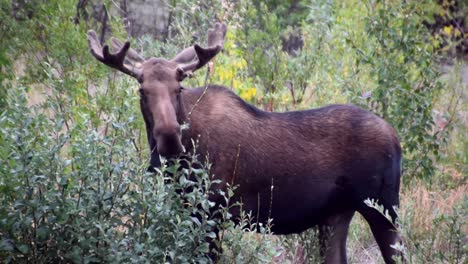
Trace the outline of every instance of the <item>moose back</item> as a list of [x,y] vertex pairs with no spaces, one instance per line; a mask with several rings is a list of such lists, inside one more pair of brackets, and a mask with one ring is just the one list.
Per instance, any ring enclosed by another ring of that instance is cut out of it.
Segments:
[[[146,127],[151,156],[151,166],[159,166],[159,155],[171,158],[192,150],[191,139],[198,140],[197,152],[202,155],[208,155],[212,164],[210,173],[221,182],[221,189],[229,184],[238,186],[234,198],[242,201],[244,210],[253,214],[258,222],[266,222],[269,218],[273,219],[272,231],[277,234],[288,234],[300,232],[314,226],[332,227],[332,234],[323,240],[325,263],[346,263],[346,239],[350,222],[356,210],[366,219],[381,250],[385,262],[394,263],[392,256],[399,253],[390,246],[400,241],[393,224],[376,210],[365,205],[364,200],[368,198],[375,199],[387,209],[393,221],[397,216],[393,208],[399,204],[401,149],[395,130],[385,121],[372,113],[351,105],[332,105],[317,109],[279,113],[264,112],[245,102],[228,88],[212,85],[194,89],[184,89],[181,84],[185,78],[204,66],[222,50],[226,29],[225,25],[217,23],[208,33],[208,43],[206,48],[195,45],[187,48],[170,60],[159,58],[145,59],[130,47],[129,42],[123,43],[116,39],[111,40],[115,53],[111,53],[107,45],[102,47],[94,30],[88,33],[88,40],[92,55],[98,60],[137,79],[140,84],[140,104]],[[220,197],[212,196],[212,200],[220,204]],[[188,123],[188,129],[180,130],[183,123]]]

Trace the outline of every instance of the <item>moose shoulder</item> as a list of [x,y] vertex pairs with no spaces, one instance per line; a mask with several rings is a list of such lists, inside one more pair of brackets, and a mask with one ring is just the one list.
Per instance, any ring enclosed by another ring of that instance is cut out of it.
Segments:
[[[102,48],[93,30],[87,34],[92,54],[100,61],[137,79],[141,85],[141,109],[145,121],[152,158],[151,166],[159,166],[159,156],[175,157],[185,152],[193,152],[191,140],[198,140],[197,153],[209,156],[212,167],[211,173],[221,181],[221,187],[229,184],[238,186],[233,198],[242,201],[244,211],[249,212],[260,222],[266,222],[269,218],[273,219],[272,231],[277,234],[287,234],[300,232],[314,226],[331,226],[333,231],[323,244],[326,263],[346,263],[346,240],[349,224],[356,210],[368,221],[386,263],[394,263],[392,256],[399,253],[390,246],[401,241],[392,223],[374,209],[365,205],[364,200],[368,198],[375,199],[387,209],[394,221],[397,216],[393,208],[399,204],[401,148],[395,131],[389,124],[372,113],[351,105],[333,105],[317,109],[279,113],[264,112],[245,102],[227,88],[212,85],[194,89],[182,89],[180,82],[194,71],[202,67],[222,49],[226,29],[225,25],[217,24],[208,34],[208,48],[195,45],[184,50],[171,60],[158,58],[144,59],[126,43],[113,39],[115,54],[110,53],[107,45]],[[222,203],[220,197],[212,196],[213,202]],[[182,130],[181,126],[186,123],[189,127]]]

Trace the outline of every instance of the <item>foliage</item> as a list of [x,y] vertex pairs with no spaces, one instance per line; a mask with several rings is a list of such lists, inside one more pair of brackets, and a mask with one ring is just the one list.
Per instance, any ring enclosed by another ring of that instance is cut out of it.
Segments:
[[[8,262],[23,263],[71,262],[75,263],[104,262],[157,262],[168,261],[180,263],[192,262],[203,263],[210,262],[206,254],[209,250],[207,239],[215,238],[214,227],[220,224],[218,219],[223,219],[223,232],[230,234],[221,240],[233,250],[236,259],[265,259],[274,252],[257,254],[268,244],[260,243],[244,248],[246,241],[238,238],[244,229],[257,230],[243,219],[238,227],[234,225],[228,211],[232,206],[214,211],[214,203],[208,200],[209,193],[217,189],[210,187],[217,181],[210,181],[207,168],[195,156],[184,162],[191,165],[186,169],[179,170],[180,162],[170,165],[165,162],[156,174],[145,173],[146,167],[139,156],[132,134],[136,120],[133,115],[125,116],[129,109],[128,101],[121,105],[121,117],[110,122],[106,135],[90,127],[76,127],[67,133],[63,118],[59,116],[49,117],[38,108],[28,108],[25,93],[18,89],[18,94],[9,93],[8,110],[0,116],[2,151],[0,157],[1,165],[0,232],[0,257]],[[224,218],[212,218],[220,213]],[[57,106],[49,105],[52,109]]]
[[[452,197],[445,195],[441,197],[433,196],[432,201],[426,200],[430,195],[424,187],[417,185],[415,195],[410,193],[412,200],[405,200],[405,202],[400,210],[398,221],[396,224],[398,232],[404,239],[404,244],[398,244],[393,246],[404,254],[405,261],[412,263],[465,263],[468,259],[468,247],[464,241],[468,225],[465,217],[468,212],[466,196],[466,189],[462,187],[461,190],[451,192]],[[441,212],[424,219],[414,214],[427,210],[432,211],[434,203],[440,203],[452,203],[453,207],[447,208],[439,207]],[[391,221],[391,218],[383,206],[379,205],[376,201],[366,200],[366,204],[370,207],[378,211]],[[460,196],[459,191],[465,192],[461,194],[462,198],[459,200],[453,200],[454,196]],[[399,258],[397,263],[404,263],[403,259]],[[440,232],[429,232],[432,230],[440,230]]]
[[468,50],[468,33],[467,35],[468,22],[466,15],[468,12],[468,2],[461,0],[454,0],[452,1],[439,1],[438,9],[435,13],[434,19],[428,20],[425,24],[431,29],[432,33],[436,40],[441,46],[440,50],[445,56],[449,60],[458,55],[464,56]]
[[433,178],[434,170],[433,159],[438,157],[439,146],[442,142],[437,138],[437,134],[430,133],[433,123],[432,111],[435,97],[439,95],[443,85],[438,81],[439,75],[434,54],[435,47],[428,39],[430,37],[422,23],[426,16],[425,12],[431,5],[410,2],[407,4],[391,5],[372,3],[368,4],[369,13],[378,14],[366,20],[366,28],[371,39],[375,41],[376,47],[370,52],[363,52],[359,62],[372,65],[370,74],[376,77],[377,85],[373,92],[374,98],[372,107],[385,119],[391,123],[399,133],[403,145],[408,176],[429,179]]
[[[402,219],[400,232],[406,237],[404,251],[406,256],[413,263],[423,263],[427,262],[440,263],[463,263],[467,261],[468,249],[465,239],[468,224],[466,218],[468,211],[466,200],[455,205],[452,212],[448,213],[442,213],[435,216],[432,220],[431,227],[439,232],[421,234],[413,231],[414,222],[411,221],[416,217],[412,215],[412,210],[408,210],[408,215],[403,215]],[[414,204],[407,204],[408,207],[414,206]]]

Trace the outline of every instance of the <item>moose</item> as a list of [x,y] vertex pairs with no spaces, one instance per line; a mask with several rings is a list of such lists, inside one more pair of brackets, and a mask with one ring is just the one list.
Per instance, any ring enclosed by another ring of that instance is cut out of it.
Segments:
[[[140,105],[145,124],[151,156],[150,164],[153,168],[160,166],[160,157],[173,158],[192,151],[208,157],[211,164],[210,175],[221,182],[218,188],[226,188],[228,184],[237,186],[234,198],[243,203],[242,210],[251,213],[257,223],[265,223],[272,218],[272,232],[276,234],[298,233],[315,226],[319,226],[319,236],[322,237],[325,227],[331,227],[333,233],[322,240],[325,263],[346,263],[346,241],[350,221],[357,210],[369,224],[386,263],[395,263],[393,256],[401,254],[391,246],[401,241],[393,223],[398,218],[393,206],[399,206],[399,194],[402,152],[396,132],[386,121],[367,111],[352,105],[332,105],[304,111],[276,112],[263,111],[245,102],[228,88],[216,85],[187,89],[180,85],[182,81],[204,66],[222,50],[227,26],[217,22],[208,32],[207,48],[195,44],[185,49],[170,60],[154,58],[145,59],[130,47],[130,43],[111,38],[113,53],[109,51],[109,45],[102,46],[93,30],[88,31],[88,41],[91,53],[97,60],[138,80],[140,87]],[[392,221],[364,202],[368,198],[378,201],[388,212]],[[209,198],[218,205],[222,203],[221,198],[215,195]],[[198,140],[198,146],[195,150],[191,140]],[[185,129],[181,129],[183,124],[188,124]]]

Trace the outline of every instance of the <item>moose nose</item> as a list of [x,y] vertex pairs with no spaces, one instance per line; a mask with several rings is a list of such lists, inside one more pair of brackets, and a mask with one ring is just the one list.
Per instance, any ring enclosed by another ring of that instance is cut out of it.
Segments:
[[183,149],[180,136],[180,127],[177,123],[177,125],[170,126],[157,129],[154,132],[154,136],[156,140],[157,144],[157,150],[160,155],[166,157],[172,157],[176,156],[182,152],[183,152]]

